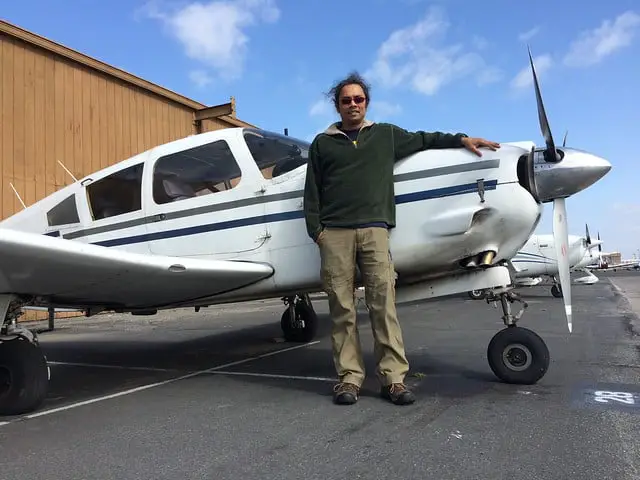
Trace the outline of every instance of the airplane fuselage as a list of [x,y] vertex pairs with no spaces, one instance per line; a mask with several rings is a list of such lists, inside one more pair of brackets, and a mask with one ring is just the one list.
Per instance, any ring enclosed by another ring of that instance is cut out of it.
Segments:
[[[3,222],[0,227],[22,230],[133,253],[210,260],[233,260],[267,264],[273,268],[273,274],[244,287],[227,292],[212,284],[212,296],[183,300],[189,304],[204,304],[280,296],[296,292],[321,290],[319,249],[307,235],[302,208],[307,143],[292,138],[252,129],[231,129],[200,134],[162,145],[81,179]],[[395,187],[397,210],[397,227],[390,232],[390,245],[399,285],[415,282],[466,270],[459,263],[487,251],[495,252],[492,264],[512,258],[527,240],[539,221],[542,207],[525,187],[527,179],[518,177],[518,164],[528,152],[517,146],[505,144],[497,152],[487,151],[480,158],[462,149],[424,151],[398,162],[395,167]],[[288,161],[297,161],[297,168],[274,177],[272,171]],[[72,302],[74,295],[68,294],[64,303]]]
[[[517,272],[517,277],[533,277],[545,275],[549,275],[553,276],[558,274],[558,265],[553,236],[551,235],[532,235],[521,249],[517,253],[512,260]],[[568,257],[569,264],[571,268],[580,268],[585,256],[589,252],[582,237],[569,234]]]

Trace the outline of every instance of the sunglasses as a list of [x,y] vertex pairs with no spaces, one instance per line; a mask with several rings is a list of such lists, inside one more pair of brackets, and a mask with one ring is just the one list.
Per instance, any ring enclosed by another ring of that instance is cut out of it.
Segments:
[[361,104],[367,100],[364,96],[357,96],[353,97],[342,97],[339,102],[343,105],[349,105],[353,101],[357,104]]

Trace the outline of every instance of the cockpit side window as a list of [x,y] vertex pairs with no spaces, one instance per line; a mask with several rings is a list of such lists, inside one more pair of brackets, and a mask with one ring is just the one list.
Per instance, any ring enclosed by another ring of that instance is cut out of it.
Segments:
[[95,182],[88,185],[87,190],[88,199],[92,217],[95,220],[121,215],[141,210],[142,184],[143,162],[123,169]]
[[80,222],[79,216],[76,204],[76,198],[74,193],[63,200],[47,212],[47,220],[49,226],[57,226],[73,224]]
[[298,139],[258,129],[246,129],[244,132],[244,138],[248,148],[263,176],[267,179],[275,178],[287,172],[294,170],[307,163],[308,157],[309,144]]
[[153,187],[153,199],[158,204],[164,204],[232,189],[240,182],[242,174],[239,166],[227,142],[223,140],[213,142],[164,156],[157,160],[154,172]]

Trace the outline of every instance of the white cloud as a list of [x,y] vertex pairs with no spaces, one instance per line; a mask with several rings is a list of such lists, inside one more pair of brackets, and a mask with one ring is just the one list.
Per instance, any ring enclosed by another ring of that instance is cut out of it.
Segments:
[[214,79],[205,71],[201,70],[194,70],[189,73],[189,77],[191,81],[201,88],[206,86],[210,84]]
[[489,41],[483,37],[482,36],[474,35],[471,40],[473,46],[479,50],[483,50],[487,48],[489,45]]
[[571,45],[569,51],[564,59],[564,64],[573,67],[587,67],[598,63],[608,56],[630,44],[640,24],[640,15],[630,11],[628,11],[616,17],[614,21],[608,20],[604,20],[599,27],[589,31],[583,31]]
[[529,40],[538,34],[541,28],[537,26],[525,32],[523,32],[518,35],[518,39],[522,42],[525,42]]
[[[479,86],[500,78],[500,73],[498,69],[488,66],[479,54],[468,51],[460,44],[449,44],[445,42],[445,35],[450,25],[440,8],[431,7],[424,18],[417,23],[395,31],[382,43],[377,52],[377,56],[371,68],[364,74],[374,82],[386,87],[397,87],[405,83],[415,91],[427,95],[433,95],[446,85],[456,80],[466,77],[475,77]],[[487,71],[493,73],[488,76]]]
[[479,73],[477,79],[477,84],[480,86],[500,81],[503,77],[503,74],[501,70],[495,67],[491,67],[487,66],[484,70]]
[[326,116],[332,114],[332,106],[328,100],[319,100],[311,105],[309,112],[309,116]]
[[234,2],[222,0],[204,3],[196,2],[189,3],[169,13],[162,11],[153,3],[148,3],[145,9],[148,16],[162,21],[171,36],[178,40],[188,57],[216,70],[221,77],[229,80],[241,77],[248,48],[249,38],[246,32],[247,28],[262,23],[274,23],[279,19],[280,13],[273,0],[238,0]]
[[[523,68],[511,81],[511,87],[515,89],[523,89],[533,87],[533,77],[530,65]],[[545,54],[537,57],[533,58],[533,62],[538,79],[539,81],[553,65],[553,61],[551,55]]]
[[396,104],[384,101],[380,101],[372,100],[369,111],[370,111],[372,117],[374,117],[379,121],[383,121],[387,118],[392,116],[399,115],[402,111],[402,107],[398,104]]

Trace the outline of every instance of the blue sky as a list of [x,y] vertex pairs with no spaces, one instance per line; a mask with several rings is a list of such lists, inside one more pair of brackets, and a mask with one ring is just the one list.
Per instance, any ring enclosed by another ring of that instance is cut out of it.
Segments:
[[[560,1],[539,0],[535,2],[448,0],[365,0],[347,2],[310,0],[150,1],[114,0],[107,2],[66,1],[27,0],[3,3],[1,18],[206,104],[219,104],[235,96],[239,118],[277,132],[287,127],[290,134],[308,139],[336,119],[323,94],[336,79],[355,69],[366,75],[372,86],[371,117],[410,129],[458,131],[502,142],[524,140],[542,143],[529,71],[518,76],[528,66],[527,43],[531,46],[552,131],[558,144],[568,129],[568,145],[585,149],[611,160],[614,169],[596,185],[567,201],[570,233],[583,234],[586,221],[593,235],[600,231],[606,251],[620,250],[625,258],[640,251],[640,188],[638,175],[640,126],[640,12],[635,0],[610,0],[606,2]],[[549,204],[537,233],[551,233],[551,209]]]

